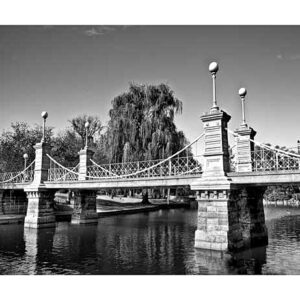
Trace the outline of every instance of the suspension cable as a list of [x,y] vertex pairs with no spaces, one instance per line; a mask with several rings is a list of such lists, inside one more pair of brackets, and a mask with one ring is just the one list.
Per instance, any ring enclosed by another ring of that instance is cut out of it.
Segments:
[[34,164],[35,160],[33,160],[25,169],[13,177],[7,180],[0,182],[1,184],[3,183],[7,183],[13,180],[19,176],[23,174],[25,174],[26,171]]
[[[152,169],[170,160],[174,157],[178,155],[189,147],[195,143],[201,138],[204,136],[204,133],[200,134],[195,140],[186,146],[169,157],[155,164],[154,165],[139,171],[129,174],[120,175],[114,174],[114,176],[118,178],[134,176]],[[95,163],[92,159],[90,159],[92,163],[99,167],[107,172],[113,173],[103,168],[99,165]],[[100,178],[98,177],[88,175],[85,177],[94,178]]]
[[[250,141],[263,148],[264,148],[281,153],[287,156],[294,156],[294,158],[300,158],[300,155],[299,155],[289,152],[280,149],[276,149],[274,146],[270,146],[266,145],[265,144],[258,141],[252,140],[254,139],[249,139]],[[234,136],[236,137],[237,136],[242,137],[239,134],[234,132],[227,128],[226,130]]]
[[49,159],[61,168],[65,170],[69,173],[72,173],[76,175],[78,175],[80,174],[76,172],[71,169],[69,169],[65,167],[59,163],[48,154],[46,154]]

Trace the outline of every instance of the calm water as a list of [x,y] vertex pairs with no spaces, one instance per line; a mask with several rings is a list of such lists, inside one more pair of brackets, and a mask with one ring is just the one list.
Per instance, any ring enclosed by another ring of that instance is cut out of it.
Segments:
[[0,226],[0,274],[7,274],[300,274],[300,210],[293,210],[278,208],[266,208],[267,224],[269,232],[269,245],[240,253],[233,256],[194,249],[194,232],[196,228],[197,211],[193,210],[180,209],[109,217],[100,219],[98,226],[85,226],[71,225],[66,222],[57,222],[57,227],[52,229],[32,230],[24,229],[22,225],[14,225]]

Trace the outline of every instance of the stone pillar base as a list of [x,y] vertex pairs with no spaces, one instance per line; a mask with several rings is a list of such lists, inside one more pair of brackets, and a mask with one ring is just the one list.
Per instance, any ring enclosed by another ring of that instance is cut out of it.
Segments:
[[54,196],[55,192],[47,190],[36,189],[34,190],[26,191],[27,195],[28,201],[27,213],[24,222],[24,227],[31,228],[35,228],[54,227],[56,226],[55,221],[55,217],[53,207]]
[[97,224],[98,222],[98,215],[96,209],[96,191],[82,190],[75,192],[74,207],[71,222],[73,224]]
[[0,215],[3,215],[4,214],[3,207],[3,202],[4,194],[4,190],[0,190]]
[[226,251],[237,251],[242,249],[268,244],[267,229],[265,225],[264,213],[262,200],[264,189],[256,187],[246,188],[226,190],[222,191],[218,190],[202,191],[198,197],[198,225],[195,234],[195,247],[203,249]]

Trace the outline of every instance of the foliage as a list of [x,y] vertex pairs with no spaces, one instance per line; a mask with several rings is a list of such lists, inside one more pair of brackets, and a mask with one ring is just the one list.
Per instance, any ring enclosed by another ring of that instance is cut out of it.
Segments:
[[[17,122],[11,124],[11,128],[3,132],[0,137],[0,155],[1,159],[0,164],[0,172],[11,171],[18,171],[24,169],[24,160],[23,156],[26,152],[28,155],[28,163],[34,160],[35,156],[35,150],[33,147],[36,143],[40,142],[42,137],[42,127],[38,125],[31,127],[25,122]],[[50,142],[50,139],[53,134],[52,128],[46,127],[46,142]]]
[[[113,162],[120,162],[142,160],[153,160],[167,157],[184,147],[188,143],[182,131],[178,131],[174,123],[174,115],[182,112],[182,102],[175,97],[173,92],[166,84],[152,85],[139,85],[131,83],[128,91],[114,98],[112,102],[112,108],[109,112],[110,119],[107,130],[102,141],[108,161]],[[187,152],[181,154],[187,156]]]
[[85,145],[86,135],[86,131],[85,124],[88,120],[89,124],[89,127],[87,131],[88,133],[88,137],[92,138],[97,134],[101,135],[100,134],[100,133],[103,128],[101,122],[97,116],[93,116],[82,115],[75,117],[70,120],[69,121],[71,125],[74,130],[81,138],[81,147],[83,148]]
[[295,193],[297,193],[299,192],[299,188],[295,186],[289,185],[281,185],[279,186],[268,186],[267,190],[265,191],[264,198],[266,200],[272,202],[280,200],[280,201],[285,200],[289,200],[293,198],[295,198]]
[[79,157],[78,153],[80,150],[82,146],[82,142],[81,138],[77,135],[75,131],[73,130],[65,129],[67,130],[62,131],[55,137],[52,140],[51,147],[52,145],[51,152],[51,156],[60,163],[65,166],[70,166],[74,167],[78,162],[79,161]]

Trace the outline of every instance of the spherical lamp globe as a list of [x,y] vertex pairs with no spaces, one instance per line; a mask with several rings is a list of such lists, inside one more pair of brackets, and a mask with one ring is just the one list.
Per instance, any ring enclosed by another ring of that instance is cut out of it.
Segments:
[[42,118],[45,119],[48,117],[48,113],[45,111],[44,110],[41,114]]
[[247,92],[248,91],[244,88],[240,88],[238,92],[240,97],[244,98],[246,96]]
[[217,62],[211,62],[209,66],[209,71],[212,73],[217,73],[219,69],[219,66]]

